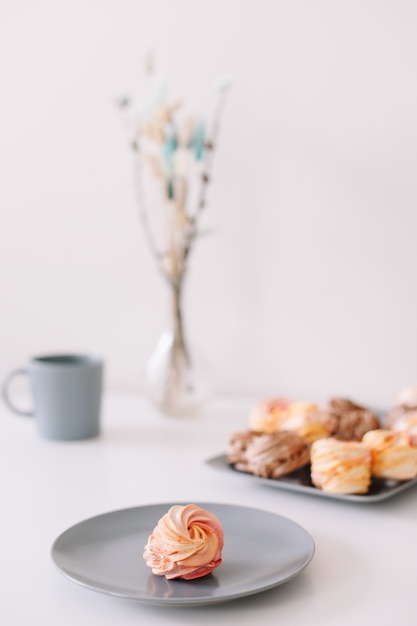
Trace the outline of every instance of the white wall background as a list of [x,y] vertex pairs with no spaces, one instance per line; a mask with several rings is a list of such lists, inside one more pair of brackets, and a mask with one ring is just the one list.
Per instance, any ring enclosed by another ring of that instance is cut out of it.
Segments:
[[159,67],[177,88],[200,94],[218,77],[228,73],[235,80],[223,121],[205,225],[215,228],[215,235],[200,240],[193,256],[186,294],[187,323],[190,339],[209,358],[220,393],[285,394],[304,400],[339,393],[378,405],[390,404],[401,385],[417,382],[417,185],[417,3],[411,0],[0,0],[0,375],[37,353],[64,350],[93,350],[106,355],[108,388],[139,391],[141,369],[167,319],[167,294],[149,253],[138,220],[132,178],[132,160],[123,126],[113,103],[115,96],[140,89],[144,52],[152,45]]

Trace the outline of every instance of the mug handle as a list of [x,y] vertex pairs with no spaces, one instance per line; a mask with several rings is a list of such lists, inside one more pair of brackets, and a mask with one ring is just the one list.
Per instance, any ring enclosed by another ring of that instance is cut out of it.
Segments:
[[28,375],[28,370],[24,368],[19,368],[10,372],[5,378],[3,382],[1,391],[3,400],[7,407],[14,412],[20,415],[25,416],[33,416],[35,412],[31,411],[25,411],[18,408],[11,402],[9,394],[9,388],[10,384],[15,377],[21,375]]

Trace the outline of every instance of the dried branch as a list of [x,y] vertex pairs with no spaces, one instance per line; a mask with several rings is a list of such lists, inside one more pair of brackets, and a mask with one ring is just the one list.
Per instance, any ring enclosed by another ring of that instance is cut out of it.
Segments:
[[135,154],[135,163],[136,167],[134,169],[135,185],[139,217],[141,221],[146,239],[150,250],[156,262],[157,268],[164,278],[170,283],[172,282],[164,263],[167,255],[167,251],[160,251],[157,246],[155,238],[149,220],[143,185],[143,159],[139,141],[132,142],[132,148]]
[[183,255],[185,260],[188,258],[194,245],[198,232],[198,226],[202,212],[206,206],[206,197],[208,186],[211,180],[211,173],[213,161],[214,150],[216,146],[220,128],[220,122],[225,104],[227,91],[221,91],[213,117],[212,130],[211,128],[210,139],[205,142],[204,165],[200,181],[200,189],[194,214],[191,223],[192,227],[186,239]]
[[[199,223],[205,206],[208,187],[211,181],[211,173],[213,162],[213,155],[219,133],[220,121],[225,103],[227,90],[220,91],[213,117],[211,132],[204,141],[204,134],[199,134],[198,127],[193,137],[191,126],[182,127],[182,135],[177,134],[174,115],[180,104],[174,103],[170,105],[163,103],[153,110],[151,116],[139,121],[138,127],[133,123],[133,139],[131,146],[135,156],[135,185],[139,215],[150,251],[154,258],[158,269],[165,279],[174,289],[181,285],[187,269],[189,258],[199,232]],[[165,186],[167,208],[167,223],[169,231],[165,249],[160,249],[151,222],[144,187],[144,135],[157,149],[155,157],[153,151],[149,158],[156,178],[160,178]],[[179,149],[192,150],[194,145],[196,153],[195,158],[199,160],[202,151],[202,171],[200,177],[196,205],[191,213],[186,212],[186,200],[188,184],[182,173],[177,172],[174,155],[180,156]],[[119,99],[119,107],[126,112],[130,109],[131,102],[129,98]],[[195,143],[187,145],[183,134]]]

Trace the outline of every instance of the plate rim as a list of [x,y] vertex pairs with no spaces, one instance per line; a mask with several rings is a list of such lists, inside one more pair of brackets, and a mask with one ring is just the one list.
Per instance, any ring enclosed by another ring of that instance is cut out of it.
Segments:
[[264,592],[281,585],[296,577],[310,564],[315,554],[316,548],[314,540],[310,532],[305,529],[301,524],[285,516],[266,509],[228,502],[210,501],[193,501],[193,503],[204,508],[225,507],[230,510],[234,509],[247,510],[273,517],[279,518],[302,533],[306,542],[306,558],[298,564],[294,571],[281,578],[276,574],[275,578],[267,583],[249,588],[245,587],[240,590],[215,596],[208,596],[204,595],[191,598],[173,597],[159,597],[155,598],[140,596],[95,585],[80,579],[73,575],[63,566],[58,563],[59,549],[59,544],[68,533],[73,532],[79,527],[104,517],[159,507],[167,510],[172,506],[178,504],[182,506],[191,503],[183,501],[166,501],[115,509],[97,514],[84,519],[71,525],[57,536],[51,545],[50,554],[54,565],[58,572],[70,581],[90,590],[110,596],[136,601],[142,604],[158,606],[197,606],[217,604]]
[[379,502],[387,500],[417,484],[417,477],[404,481],[399,482],[384,493],[374,494],[342,494],[327,492],[314,486],[295,484],[289,482],[285,482],[285,476],[275,479],[265,478],[254,475],[247,472],[237,470],[230,465],[227,461],[227,457],[225,453],[221,453],[205,459],[205,463],[217,471],[221,471],[228,473],[241,475],[250,479],[256,483],[286,491],[333,500],[340,500],[346,502],[352,502],[366,504]]

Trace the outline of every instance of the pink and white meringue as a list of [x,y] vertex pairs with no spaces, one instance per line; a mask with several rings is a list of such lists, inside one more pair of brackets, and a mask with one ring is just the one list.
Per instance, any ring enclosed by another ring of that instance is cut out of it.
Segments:
[[224,541],[224,533],[219,519],[212,513],[194,504],[182,505],[173,505],[159,521],[149,538],[144,550],[143,556],[147,564],[155,575],[164,576],[168,579],[180,578],[186,580],[190,580],[204,576],[210,573],[221,564]]

